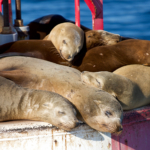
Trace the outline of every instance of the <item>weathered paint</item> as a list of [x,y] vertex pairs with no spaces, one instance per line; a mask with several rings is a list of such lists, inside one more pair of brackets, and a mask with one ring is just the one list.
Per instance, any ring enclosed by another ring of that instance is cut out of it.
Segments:
[[[9,23],[13,24],[12,19],[12,9],[11,0],[8,0],[9,10]],[[3,0],[0,0],[0,12],[2,12],[2,8]]]
[[103,0],[84,0],[87,5],[89,8],[92,14],[92,22],[93,30],[102,30],[104,29],[103,20]]
[[1,150],[30,150],[28,149],[37,150],[44,150],[42,149],[49,150],[111,150],[111,134],[107,133],[100,133],[86,125],[86,124],[81,123],[78,127],[74,129],[70,132],[66,132],[55,127],[52,127],[50,124],[42,122],[28,121],[13,121],[11,122],[4,122],[0,123],[0,144]]
[[150,135],[150,106],[146,106],[148,107],[142,107],[144,108],[137,109],[130,111],[124,113],[123,126],[123,131],[121,135],[120,136],[116,136],[112,135],[112,150],[146,150],[150,149],[150,139],[149,141]]

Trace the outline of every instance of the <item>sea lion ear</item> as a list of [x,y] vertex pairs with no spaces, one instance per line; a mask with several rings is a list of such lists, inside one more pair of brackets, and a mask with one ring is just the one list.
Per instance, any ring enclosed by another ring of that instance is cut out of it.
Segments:
[[16,70],[18,69],[14,70],[2,71],[0,71],[0,76],[1,76],[10,80],[16,83],[16,84],[26,86],[24,84],[28,83],[29,79],[31,81],[29,82],[34,82],[36,79],[36,75],[31,74],[22,70]]
[[92,100],[98,105],[102,104],[101,103],[101,101],[99,100]]

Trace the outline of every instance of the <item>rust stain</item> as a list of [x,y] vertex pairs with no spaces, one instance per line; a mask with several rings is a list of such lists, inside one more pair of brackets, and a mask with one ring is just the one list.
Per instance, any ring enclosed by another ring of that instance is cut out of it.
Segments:
[[65,137],[65,150],[67,150],[67,143],[66,134]]
[[126,138],[125,143],[125,145],[128,145],[128,142]]
[[17,133],[25,134],[28,134],[28,132],[26,131],[21,131]]
[[110,149],[111,145],[109,142],[107,147],[109,148],[107,149]]
[[53,128],[52,131],[52,145],[51,150],[53,150]]
[[58,140],[54,140],[55,144],[55,147],[57,147],[58,142],[56,141]]

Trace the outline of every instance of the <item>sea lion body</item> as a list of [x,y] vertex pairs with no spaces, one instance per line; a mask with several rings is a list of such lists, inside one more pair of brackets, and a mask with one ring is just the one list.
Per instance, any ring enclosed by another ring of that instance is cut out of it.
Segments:
[[[37,58],[42,59],[53,62],[58,64],[69,65],[71,64],[67,61],[62,59],[61,57],[54,46],[51,41],[37,40],[19,40],[21,41],[11,42],[0,46],[0,53],[6,53],[6,56],[25,56]],[[1,58],[3,56],[5,56],[5,54],[1,54]]]
[[67,60],[68,61],[72,61],[74,57],[77,53],[79,53],[83,46],[84,42],[84,31],[80,28],[72,23],[62,23],[54,27],[50,33],[44,40],[48,40],[52,41],[52,42],[63,59]]
[[98,72],[86,72],[86,71],[81,74],[81,78],[83,82],[87,84],[105,91],[109,93],[115,97],[119,100],[124,110],[129,110],[150,104],[150,78],[149,80],[150,74],[150,68],[146,66],[140,65],[129,65],[120,68],[113,72],[114,73],[104,71]]
[[71,66],[81,71],[89,71],[93,72],[102,71],[109,71],[111,72],[123,66],[133,64],[139,64],[150,65],[150,41],[145,40],[141,40],[132,39],[128,40],[122,41],[117,44],[109,46],[99,46],[91,49],[85,52],[82,52],[82,55],[79,55],[74,58],[74,61]]
[[100,131],[113,133],[115,132],[119,132],[121,129],[122,114],[122,110],[121,106],[117,100],[112,96],[106,92],[82,84],[80,77],[80,72],[77,70],[72,68],[59,65],[53,63],[38,59],[26,57],[8,57],[0,59],[0,75],[5,77],[24,87],[29,87],[35,89],[45,90],[55,92],[63,96],[73,103],[80,113],[86,123],[93,128]]
[[69,131],[74,128],[77,124],[76,112],[72,104],[66,99],[60,95],[52,92],[36,90],[33,90],[21,87],[17,85],[13,82],[9,80],[2,77],[0,77],[0,85],[1,83],[0,90],[0,111],[1,109],[0,117],[0,121],[16,120],[25,119],[42,121],[47,122],[62,129]]

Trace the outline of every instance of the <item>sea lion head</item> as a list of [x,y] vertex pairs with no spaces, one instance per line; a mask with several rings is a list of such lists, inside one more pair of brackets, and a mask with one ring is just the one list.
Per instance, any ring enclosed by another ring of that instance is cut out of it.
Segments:
[[115,97],[121,102],[122,102],[122,106],[123,104],[127,105],[129,104],[129,100],[132,95],[132,93],[134,89],[134,84],[127,78],[123,76],[110,72],[106,71],[94,72],[91,72],[85,71],[81,73],[81,80],[86,84],[100,89],[105,91],[109,93]]
[[117,34],[115,34],[102,30],[90,30],[92,31],[88,31],[85,33],[86,41],[86,48],[89,49],[90,49],[97,46],[113,45],[116,44],[121,41],[121,36]]
[[94,102],[97,108],[95,108],[93,115],[91,112],[91,115],[89,114],[88,118],[86,118],[87,123],[92,127],[97,130],[103,132],[116,133],[118,134],[122,132],[123,128],[121,122],[122,124],[123,115],[123,111],[122,107],[118,101],[113,96],[108,93],[104,91],[100,91],[100,93],[98,89],[96,97],[95,95],[93,100],[92,98],[90,99],[94,101]]
[[62,58],[68,61],[72,61],[74,58],[74,56],[78,54],[82,48],[83,47],[84,39],[84,34],[83,30],[72,23],[62,23],[54,27],[50,33],[50,34],[48,39],[51,40],[54,45]]
[[[81,74],[81,79],[84,83],[89,85],[103,90],[105,78],[105,76],[103,76],[103,73],[105,72],[93,72],[83,71]],[[107,73],[109,72],[104,71]]]
[[76,111],[73,105],[65,98],[58,94],[51,92],[43,91],[46,93],[48,93],[42,96],[42,103],[41,105],[39,114],[36,115],[42,115],[42,119],[47,122],[49,122],[53,125],[62,129],[69,131],[77,126],[78,122],[77,118],[76,117]]

